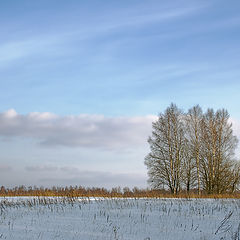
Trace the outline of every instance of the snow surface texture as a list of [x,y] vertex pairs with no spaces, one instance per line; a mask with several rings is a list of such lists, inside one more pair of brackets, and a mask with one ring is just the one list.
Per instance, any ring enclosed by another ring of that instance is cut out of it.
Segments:
[[231,240],[236,240],[240,239],[240,200],[232,200],[222,199],[218,200],[210,199],[109,199],[81,199],[53,198],[26,198],[0,198],[0,239],[7,239],[16,240],[39,239],[50,240],[54,239],[75,240],[108,240],[195,240],[218,240],[222,239]]

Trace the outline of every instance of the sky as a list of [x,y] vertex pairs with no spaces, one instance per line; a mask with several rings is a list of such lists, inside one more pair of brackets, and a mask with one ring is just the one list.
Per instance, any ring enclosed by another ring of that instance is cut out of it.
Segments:
[[151,133],[151,123],[157,119],[157,115],[168,107],[172,101],[185,111],[198,103],[204,110],[208,108],[225,108],[229,111],[233,125],[234,134],[240,137],[240,113],[239,109],[240,73],[240,30],[239,1],[205,0],[142,1],[136,0],[124,1],[96,0],[84,1],[43,0],[39,1],[23,0],[0,1],[0,168],[0,185],[11,187],[18,185],[56,186],[74,185],[107,187],[124,186],[147,187],[147,170],[143,160],[149,151],[147,140]]

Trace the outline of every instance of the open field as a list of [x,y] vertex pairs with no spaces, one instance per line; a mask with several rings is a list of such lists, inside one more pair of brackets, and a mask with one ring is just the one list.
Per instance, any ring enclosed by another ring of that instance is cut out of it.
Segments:
[[240,200],[228,199],[84,199],[60,198],[11,197],[7,198],[0,198],[0,239],[9,239],[13,240],[28,239],[78,239],[91,240],[96,239],[141,240],[157,240],[161,239],[176,240],[188,240],[239,239],[240,225]]

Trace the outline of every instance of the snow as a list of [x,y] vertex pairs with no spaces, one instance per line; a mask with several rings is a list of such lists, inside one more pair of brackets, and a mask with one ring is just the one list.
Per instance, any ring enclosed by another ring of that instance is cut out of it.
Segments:
[[234,199],[86,199],[80,198],[75,200],[64,198],[58,198],[16,197],[0,198],[0,239],[6,239],[17,240],[38,239],[95,240],[157,240],[161,239],[166,240],[210,240],[231,239],[235,240],[239,239],[240,223],[240,200]]

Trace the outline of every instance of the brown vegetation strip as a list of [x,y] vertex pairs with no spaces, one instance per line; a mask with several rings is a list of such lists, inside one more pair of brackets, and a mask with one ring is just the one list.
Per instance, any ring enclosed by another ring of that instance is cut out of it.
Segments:
[[119,187],[109,190],[105,188],[96,188],[94,187],[90,188],[86,188],[81,186],[57,187],[48,188],[38,187],[28,187],[22,186],[11,188],[5,188],[3,185],[0,189],[0,197],[21,196],[48,196],[71,197],[96,197],[113,198],[117,197],[122,198],[240,198],[240,192],[238,191],[234,193],[214,194],[208,194],[202,191],[199,196],[197,189],[190,192],[182,191],[177,194],[173,194],[169,191],[164,190],[144,189],[140,189],[135,186],[132,190],[127,187],[122,189]]

